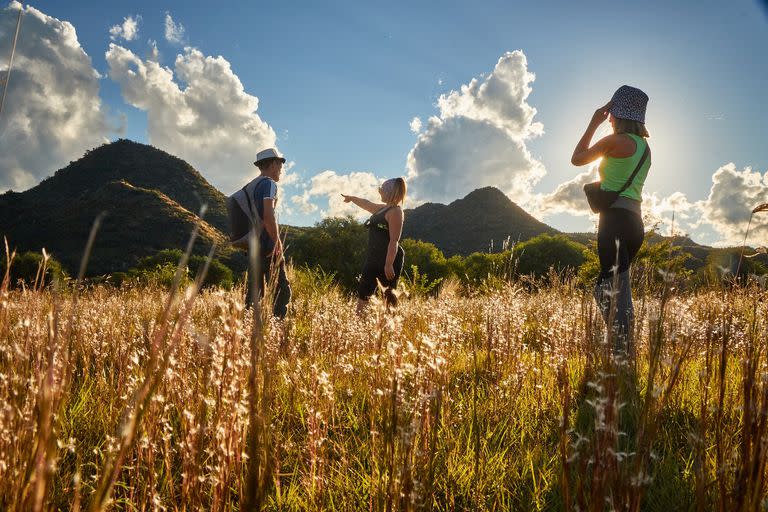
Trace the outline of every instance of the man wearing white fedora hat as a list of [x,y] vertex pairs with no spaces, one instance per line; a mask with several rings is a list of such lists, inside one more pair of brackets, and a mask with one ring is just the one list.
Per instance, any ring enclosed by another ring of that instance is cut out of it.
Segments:
[[[277,183],[280,179],[285,158],[272,147],[258,152],[254,164],[260,171],[260,175],[232,195],[227,202],[230,215],[232,245],[239,247],[248,247],[248,239],[251,226],[256,226],[259,239],[259,269],[256,283],[260,285],[261,294],[270,281],[273,270],[277,270],[273,314],[280,319],[285,317],[291,296],[291,290],[285,272],[282,243],[275,213],[278,194]],[[253,299],[251,287],[249,282],[246,298],[246,305],[250,305]]]

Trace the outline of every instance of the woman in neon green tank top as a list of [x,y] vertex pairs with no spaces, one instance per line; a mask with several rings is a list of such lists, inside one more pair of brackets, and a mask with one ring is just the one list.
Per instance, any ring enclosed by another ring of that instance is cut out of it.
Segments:
[[[604,319],[608,323],[612,296],[616,304],[616,310],[612,336],[615,351],[632,355],[634,351],[632,336],[633,307],[631,294],[630,267],[643,241],[644,233],[641,210],[642,189],[651,164],[650,149],[634,177],[633,173],[640,163],[646,150],[649,135],[645,125],[645,114],[648,96],[639,89],[625,85],[618,89],[609,103],[596,110],[585,132],[573,152],[572,164],[581,166],[602,158],[598,168],[602,190],[620,191],[631,177],[629,185],[608,209],[600,213],[598,228],[598,249],[601,271],[594,293]],[[591,145],[596,130],[608,118],[614,132]]]

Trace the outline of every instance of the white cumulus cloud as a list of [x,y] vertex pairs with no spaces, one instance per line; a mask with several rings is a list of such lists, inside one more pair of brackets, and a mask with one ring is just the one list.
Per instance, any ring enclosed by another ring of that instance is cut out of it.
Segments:
[[165,29],[165,39],[172,44],[182,44],[184,40],[185,30],[184,26],[179,22],[175,22],[169,12],[166,12],[164,23]]
[[418,200],[427,200],[449,202],[483,186],[497,186],[518,203],[525,204],[533,199],[532,188],[546,172],[544,166],[530,154],[526,146],[526,141],[543,133],[543,124],[533,121],[537,110],[527,103],[535,75],[529,71],[526,57],[521,50],[504,53],[490,74],[472,80],[455,91],[440,96],[437,103],[439,115],[431,117],[407,157],[407,165],[411,188]]
[[591,214],[583,189],[584,185],[599,179],[597,170],[597,166],[592,166],[577,175],[573,179],[560,184],[556,188],[553,192],[537,196],[535,200],[535,210],[544,215],[563,212],[575,215],[587,215]]
[[150,59],[145,60],[119,45],[111,44],[105,56],[109,67],[109,76],[120,85],[124,101],[147,112],[147,127],[149,143],[190,162],[215,186],[226,193],[234,190],[257,174],[257,169],[252,165],[256,152],[262,149],[275,146],[276,138],[275,132],[257,113],[259,98],[246,92],[240,80],[225,58],[208,56],[193,48],[187,48],[175,58],[174,70]]
[[147,59],[151,61],[159,62],[160,58],[160,53],[157,44],[157,40],[149,39],[148,42],[148,46],[149,48],[147,54]]
[[691,202],[683,192],[675,192],[667,196],[661,196],[655,193],[643,193],[642,210],[646,227],[657,227],[660,233],[666,236],[675,235],[689,235],[692,229],[698,228],[701,224],[700,215],[703,202]]
[[128,41],[136,39],[138,32],[138,24],[142,17],[138,16],[129,16],[124,18],[122,24],[118,24],[111,27],[109,32],[110,34],[110,39],[114,41],[121,39]]
[[[75,28],[71,23],[51,17],[32,7],[25,7],[13,67],[9,79],[6,99],[0,118],[0,190],[8,189],[23,190],[34,185],[53,171],[82,156],[86,150],[108,141],[110,129],[99,95],[99,75],[79,42]],[[21,4],[14,2],[0,11],[0,55],[9,56]],[[5,59],[0,66],[0,77],[8,76],[7,62]]]
[[[664,235],[688,235],[702,230],[717,235],[717,245],[740,245],[743,241],[753,208],[768,201],[768,172],[760,173],[747,166],[740,170],[731,162],[717,169],[712,176],[712,184],[708,197],[694,202],[680,191],[665,196],[652,191],[644,191],[642,206],[644,221],[647,228],[656,227]],[[584,184],[598,179],[594,167],[559,185],[553,193],[538,195],[536,199],[537,211],[545,215],[562,212],[578,215],[591,215],[582,188]],[[764,245],[768,237],[768,215],[761,212],[753,216],[747,244]]]
[[418,117],[414,117],[411,121],[409,125],[410,129],[413,133],[417,134],[421,131],[422,127],[422,122],[420,118]]
[[293,195],[291,198],[291,202],[297,206],[301,212],[305,214],[309,214],[313,213],[319,209],[317,205],[313,203],[310,194],[308,190],[304,190],[301,195]]
[[[712,177],[712,186],[707,199],[699,204],[702,222],[711,225],[721,236],[724,242],[730,244],[742,244],[752,209],[761,204],[768,202],[768,172],[761,173],[748,167],[738,171],[735,164],[729,163],[716,170]],[[753,215],[748,244],[764,245],[768,237],[768,213],[763,212]]]
[[371,172],[353,172],[346,174],[339,174],[331,170],[325,170],[312,177],[310,183],[302,196],[297,199],[291,199],[296,204],[302,206],[303,211],[310,212],[317,210],[311,206],[311,199],[321,197],[326,198],[328,202],[328,208],[320,212],[323,217],[333,217],[351,215],[359,219],[365,218],[371,214],[351,203],[345,203],[341,194],[353,195],[377,202],[381,200],[378,192],[378,188],[382,180],[378,178]]

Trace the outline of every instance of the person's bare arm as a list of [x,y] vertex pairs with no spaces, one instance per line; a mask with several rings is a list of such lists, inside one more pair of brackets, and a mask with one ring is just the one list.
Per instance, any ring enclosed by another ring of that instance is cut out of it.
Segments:
[[573,165],[579,166],[587,164],[609,154],[615,142],[615,138],[612,134],[603,138],[590,147],[591,141],[597,129],[608,116],[611,102],[596,110],[585,132],[577,144],[574,150],[571,161]]
[[394,207],[387,212],[385,216],[389,227],[389,240],[384,269],[386,278],[391,280],[395,277],[394,266],[394,261],[396,257],[398,245],[402,232],[404,217],[401,207]]
[[344,198],[344,202],[351,202],[361,208],[371,213],[375,213],[380,210],[387,205],[383,203],[375,203],[365,199],[350,195],[341,194]]
[[279,227],[277,223],[274,209],[275,207],[275,199],[269,198],[265,198],[263,204],[263,211],[264,229],[270,237],[275,243],[275,247],[272,255],[277,258],[282,254],[282,244],[279,233]]

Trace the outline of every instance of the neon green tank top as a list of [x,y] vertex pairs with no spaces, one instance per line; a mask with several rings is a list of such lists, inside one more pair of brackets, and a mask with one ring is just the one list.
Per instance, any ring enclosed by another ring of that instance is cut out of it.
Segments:
[[[644,152],[647,142],[644,138],[633,134],[627,134],[635,140],[636,144],[636,150],[634,154],[628,157],[621,158],[603,157],[598,169],[601,183],[601,189],[608,191],[617,191],[622,188],[636,167]],[[625,197],[638,201],[642,201],[642,189],[648,173],[651,163],[651,159],[649,155],[631,184],[620,196]]]

